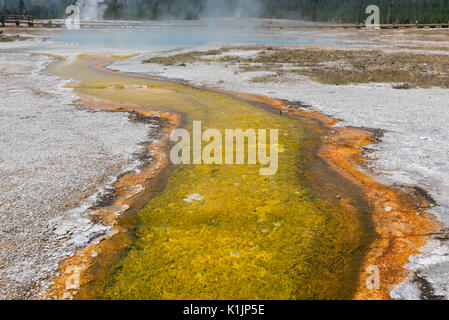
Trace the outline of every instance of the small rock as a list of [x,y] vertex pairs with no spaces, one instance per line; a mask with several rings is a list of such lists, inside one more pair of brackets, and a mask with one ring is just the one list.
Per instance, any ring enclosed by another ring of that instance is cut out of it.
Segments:
[[130,207],[129,205],[125,204],[123,205],[121,205],[120,212],[126,212]]
[[128,193],[127,198],[130,198],[141,192],[145,190],[145,189],[141,184],[137,185],[127,189],[126,190],[129,194]]
[[182,199],[185,201],[183,202],[192,203],[194,201],[202,201],[204,197],[200,194],[192,194],[190,195],[186,198]]

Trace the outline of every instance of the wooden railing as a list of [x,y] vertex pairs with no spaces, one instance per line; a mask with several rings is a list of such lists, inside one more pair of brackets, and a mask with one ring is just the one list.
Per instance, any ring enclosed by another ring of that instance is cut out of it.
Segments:
[[[304,29],[312,28],[325,29],[341,28],[346,29],[363,29],[367,28],[365,24],[321,24],[317,23],[313,24],[297,24],[299,25],[291,24],[286,25],[278,24],[269,24],[265,23],[261,28],[271,29],[275,28],[288,29],[297,29],[295,28]],[[427,28],[449,28],[449,23],[444,24],[380,24],[378,28],[381,29],[395,29],[416,28],[420,29]]]
[[15,23],[16,26],[20,26],[20,23],[24,23],[29,25],[27,26],[31,27],[34,26],[34,17],[31,15],[1,15],[0,20],[2,26],[5,27],[7,22],[8,23]]

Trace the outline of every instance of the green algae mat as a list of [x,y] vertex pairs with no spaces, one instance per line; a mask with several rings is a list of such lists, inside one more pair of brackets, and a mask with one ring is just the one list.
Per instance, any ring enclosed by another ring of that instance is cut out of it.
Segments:
[[[362,196],[350,199],[344,196],[361,194],[328,168],[315,154],[320,140],[320,130],[289,116],[280,116],[278,111],[252,104],[222,93],[200,89],[178,83],[104,72],[91,66],[99,62],[88,57],[80,57],[74,61],[63,61],[55,64],[48,70],[63,77],[80,80],[79,92],[93,97],[174,112],[182,115],[182,127],[191,132],[193,121],[201,121],[203,129],[279,129],[279,169],[275,175],[263,176],[259,174],[260,165],[174,165],[161,191],[151,199],[136,215],[136,227],[131,236],[133,244],[122,252],[107,271],[106,281],[96,284],[97,290],[89,298],[100,299],[338,299],[351,298],[357,285],[358,277],[365,252],[373,235],[367,207]],[[186,201],[191,195],[201,195],[196,200]],[[337,199],[336,195],[341,195],[345,201]]]

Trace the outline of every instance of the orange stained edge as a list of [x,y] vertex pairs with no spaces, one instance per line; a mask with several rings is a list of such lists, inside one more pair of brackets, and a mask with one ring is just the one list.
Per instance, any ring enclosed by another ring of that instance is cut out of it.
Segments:
[[151,188],[149,182],[157,177],[168,164],[168,158],[165,149],[168,144],[168,139],[174,129],[180,125],[181,120],[178,114],[161,111],[151,107],[144,107],[98,99],[79,93],[75,93],[82,99],[76,104],[93,109],[120,112],[135,112],[145,116],[158,115],[169,120],[169,126],[165,128],[161,139],[155,143],[148,144],[145,152],[154,158],[151,164],[147,164],[138,172],[133,172],[122,175],[114,185],[116,195],[111,205],[100,208],[90,213],[91,218],[104,224],[110,226],[110,232],[85,248],[77,251],[74,255],[60,262],[57,276],[52,279],[53,284],[47,291],[45,295],[46,299],[69,300],[76,296],[92,262],[99,254],[108,249],[107,241],[120,233],[127,233],[128,229],[117,224],[117,219],[134,205],[137,200],[137,196],[147,188]]
[[[358,300],[391,300],[390,291],[408,277],[410,273],[405,267],[411,255],[418,254],[420,248],[426,244],[432,234],[437,232],[442,228],[434,216],[425,212],[432,205],[423,195],[414,195],[401,190],[388,187],[360,169],[361,165],[367,162],[367,158],[363,151],[362,147],[378,142],[373,131],[351,128],[335,127],[337,120],[322,114],[302,109],[295,109],[285,108],[285,101],[254,94],[239,93],[236,95],[249,100],[267,103],[293,116],[304,117],[318,121],[327,127],[332,128],[333,134],[323,137],[318,155],[334,170],[360,188],[363,192],[372,208],[372,218],[377,236],[369,248],[362,267],[356,292],[353,299]],[[372,281],[372,270],[379,268],[379,289]],[[215,88],[215,90],[227,91]]]

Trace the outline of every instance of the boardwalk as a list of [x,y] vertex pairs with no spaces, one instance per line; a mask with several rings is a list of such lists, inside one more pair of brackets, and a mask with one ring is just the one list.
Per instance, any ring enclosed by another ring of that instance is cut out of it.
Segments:
[[5,27],[7,23],[14,23],[16,26],[20,26],[21,23],[23,23],[29,27],[33,27],[34,25],[34,17],[31,15],[1,15],[0,20],[3,28],[4,27]]

